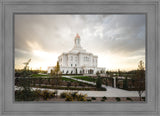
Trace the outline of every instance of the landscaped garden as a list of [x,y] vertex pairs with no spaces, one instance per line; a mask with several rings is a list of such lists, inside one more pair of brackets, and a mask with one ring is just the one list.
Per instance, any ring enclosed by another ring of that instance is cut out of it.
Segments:
[[25,81],[29,81],[27,82],[31,84],[29,85],[30,87],[41,88],[53,89],[68,90],[89,90],[93,91],[94,90],[105,91],[105,88],[97,88],[96,85],[94,85],[87,83],[82,82],[68,78],[64,77],[59,78],[61,79],[57,78],[53,78],[39,77],[30,77],[26,78],[20,77],[22,78],[16,78],[15,81],[15,85],[18,86],[22,86],[22,83]]
[[[76,101],[91,102],[126,102],[139,101],[139,98],[137,97],[104,97],[106,96],[100,97],[88,97],[87,94],[83,94],[76,92],[62,92],[59,96],[56,90],[55,91],[41,90],[37,89],[35,90],[31,90],[33,91],[27,90],[16,90],[15,93],[15,100],[18,101],[63,101],[61,102],[66,101],[71,101],[78,102]],[[145,97],[142,97],[142,101],[145,101]]]
[[[30,71],[25,69],[15,73],[15,89],[15,100],[18,101],[69,101],[93,101],[91,102],[100,101],[102,102],[107,101],[114,101],[118,102],[123,101],[145,101],[145,97],[141,96],[144,90],[144,80],[140,80],[140,81],[136,80],[136,78],[127,77],[123,78],[125,79],[116,77],[116,84],[117,88],[121,88],[124,89],[121,91],[124,92],[129,92],[127,91],[123,91],[123,90],[127,90],[131,89],[130,90],[134,88],[134,90],[138,91],[139,95],[139,97],[109,97],[105,97],[104,94],[107,96],[106,91],[106,87],[107,89],[107,94],[108,92],[108,88],[105,86],[112,86],[112,88],[114,84],[114,80],[113,77],[109,76],[110,77],[102,77],[98,74],[94,77],[78,75],[62,75],[60,71],[59,66],[57,64],[57,69],[55,66],[55,70],[50,72],[50,74],[45,73],[41,73]],[[104,92],[104,93],[100,95],[102,96],[104,97],[95,97],[98,93],[99,92]],[[140,73],[144,73],[139,71],[137,74]],[[139,84],[141,86],[135,86]],[[80,91],[83,93],[78,93]],[[95,93],[93,95],[93,92],[97,92]],[[141,87],[142,88],[137,88],[137,87]],[[137,83],[140,82],[142,83]],[[81,94],[84,93],[86,94]]]

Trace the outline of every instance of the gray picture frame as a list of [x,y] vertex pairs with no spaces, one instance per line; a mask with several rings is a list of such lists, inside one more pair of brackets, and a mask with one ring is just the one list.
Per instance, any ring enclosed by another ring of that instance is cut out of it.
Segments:
[[[159,44],[160,44],[159,37],[159,1],[153,0],[111,0],[113,1],[105,0],[43,0],[0,0],[0,62],[1,66],[0,75],[0,111],[1,111],[0,115],[5,116],[11,115],[16,116],[21,115],[25,116],[46,115],[71,116],[69,115],[78,116],[82,115],[109,116],[147,116],[145,115],[154,116],[159,116],[159,109],[160,103],[159,99],[160,97],[159,86],[160,80],[159,78],[160,74],[159,65],[160,61],[160,57]],[[55,103],[21,102],[20,103],[14,102],[13,92],[14,66],[14,29],[14,13],[25,13],[36,14],[34,13],[43,14],[49,13],[58,14],[120,14],[146,14],[147,21],[146,42],[146,94],[147,98],[145,103],[126,103],[122,102],[118,103],[72,103],[69,102],[65,103]]]

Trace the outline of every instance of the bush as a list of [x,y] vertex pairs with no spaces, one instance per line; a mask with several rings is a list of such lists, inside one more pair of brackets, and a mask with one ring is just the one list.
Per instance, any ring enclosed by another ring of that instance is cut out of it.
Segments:
[[104,102],[105,100],[104,99],[100,100]]
[[91,102],[93,100],[90,99],[88,99],[86,100]]
[[101,88],[102,84],[102,81],[100,77],[98,77],[96,81],[96,86],[97,88]]
[[104,97],[101,98],[104,100],[106,100],[108,98],[104,96]]
[[132,99],[128,97],[127,96],[126,100],[132,101]]
[[75,92],[71,93],[71,96],[74,98],[72,99],[76,99],[78,96],[78,92]]
[[74,101],[72,100],[79,101],[86,101],[86,96],[88,95],[84,94],[86,95],[80,94],[79,94],[76,92],[71,93],[63,92],[62,94],[61,92],[61,96],[60,94],[61,98],[66,98],[65,101]]
[[117,100],[115,101],[120,101],[122,100],[118,97],[114,98]]
[[43,92],[42,90],[42,96],[44,100],[47,100],[49,97],[49,91],[48,90],[44,90]]
[[49,92],[49,98],[54,98],[56,93],[57,92]]
[[47,91],[49,90],[45,90],[41,92],[41,97],[45,100],[49,100],[47,99],[54,98],[55,97],[56,91],[55,92]]
[[88,95],[84,94],[86,95],[80,94],[78,95],[77,96],[77,101],[86,101],[86,96]]
[[92,100],[96,100],[96,98],[95,97],[91,97]]
[[37,89],[36,88],[35,93],[38,94],[36,95],[40,97],[41,95],[42,97],[42,91]]
[[145,97],[142,97],[142,100],[145,101]]
[[65,101],[73,101],[73,97],[71,95],[67,95]]
[[39,98],[38,94],[34,91],[26,90],[16,90],[15,93],[15,100],[18,101],[33,101],[39,99]]
[[62,98],[66,98],[67,94],[67,92],[64,92],[60,94],[61,99]]

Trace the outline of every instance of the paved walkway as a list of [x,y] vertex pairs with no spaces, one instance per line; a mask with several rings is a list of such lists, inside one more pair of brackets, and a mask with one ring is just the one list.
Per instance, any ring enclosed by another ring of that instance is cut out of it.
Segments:
[[[136,91],[129,91],[117,88],[109,87],[111,86],[102,85],[102,87],[106,88],[107,91],[79,91],[79,93],[87,94],[88,96],[103,97],[103,96],[110,97],[138,97],[138,92]],[[87,83],[94,85],[96,85],[96,83],[83,80],[79,79],[73,78],[70,76],[66,76],[64,77],[68,78],[82,82]],[[144,96],[145,96],[145,92],[141,95]]]

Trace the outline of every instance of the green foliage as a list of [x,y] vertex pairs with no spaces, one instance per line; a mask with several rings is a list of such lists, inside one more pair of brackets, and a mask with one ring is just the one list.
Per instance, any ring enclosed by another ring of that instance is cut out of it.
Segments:
[[67,97],[66,95],[65,101],[73,101],[73,97],[71,95],[67,94]]
[[37,95],[37,96],[41,97],[45,100],[47,100],[51,98],[54,98],[56,93],[57,92],[53,92],[46,90],[40,91],[42,90],[35,90],[35,92]]
[[96,82],[96,86],[97,88],[101,88],[102,85],[102,81],[100,77],[98,77]]
[[103,100],[107,100],[107,97],[103,96],[105,97],[102,97]]
[[71,96],[74,98],[72,99],[76,99],[78,96],[78,92],[75,92],[71,93]]
[[145,89],[145,72],[144,67],[145,69],[144,64],[144,62],[142,61],[140,61],[138,67],[136,74],[136,85],[135,86],[138,92],[140,100],[141,100],[141,96]]
[[114,98],[117,100],[115,101],[120,101],[122,100],[118,97]]
[[86,99],[87,95],[85,94],[86,95],[80,94],[78,95],[77,96],[77,101],[86,101]]
[[132,99],[128,97],[127,96],[126,100],[132,101]]
[[60,84],[61,82],[61,74],[62,74],[60,70],[59,62],[57,62],[57,64],[54,68],[54,70],[51,70],[50,76],[51,78],[55,78],[55,81],[54,79],[56,86]]
[[104,102],[106,100],[102,99],[100,100]]
[[123,89],[128,89],[128,84],[127,77],[125,77],[125,79],[123,81]]
[[48,90],[44,90],[42,93],[42,96],[44,100],[47,100],[49,97],[49,91]]
[[92,100],[91,99],[87,99],[87,101],[91,102]]
[[51,70],[51,72],[50,76],[53,77],[61,77],[61,74],[59,62],[57,62],[56,67],[55,65],[54,70]]
[[32,74],[31,77],[48,77],[48,75],[46,74]]
[[96,97],[91,97],[92,100],[96,100]]
[[69,93],[71,92],[67,93],[69,92],[63,92],[62,94],[61,92],[61,96],[60,94],[61,98],[65,98],[65,101],[86,101],[86,99],[87,95],[85,94],[86,95],[80,94],[76,93],[78,92]]
[[142,97],[142,100],[145,101],[145,97]]
[[16,90],[15,93],[15,101],[33,101],[39,99],[39,97],[37,93],[33,91],[27,90]]
[[74,78],[79,79],[92,82],[96,82],[96,78],[85,76],[79,76],[75,77],[71,77]]
[[42,91],[38,89],[37,89],[33,92],[35,92],[37,96],[41,97],[42,95]]
[[61,99],[62,98],[66,98],[66,97],[68,93],[66,92],[64,92],[60,94]]

